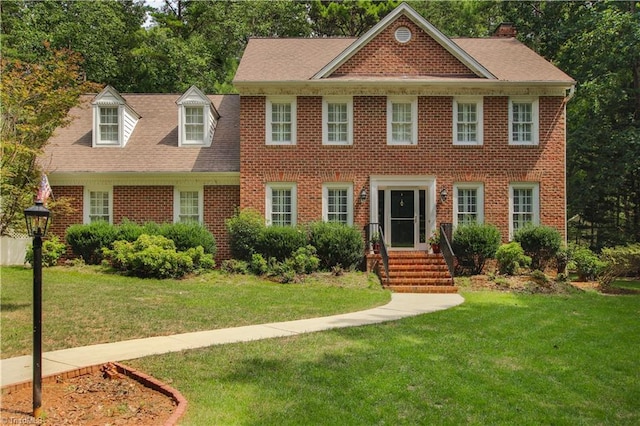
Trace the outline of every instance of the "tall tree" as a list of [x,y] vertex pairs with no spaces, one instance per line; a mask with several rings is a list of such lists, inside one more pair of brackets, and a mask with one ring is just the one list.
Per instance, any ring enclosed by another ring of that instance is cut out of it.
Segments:
[[362,35],[394,9],[401,2],[393,0],[338,0],[332,1],[318,0],[314,0],[309,3],[309,18],[312,24],[313,31],[315,35],[324,36],[347,36],[356,37]]

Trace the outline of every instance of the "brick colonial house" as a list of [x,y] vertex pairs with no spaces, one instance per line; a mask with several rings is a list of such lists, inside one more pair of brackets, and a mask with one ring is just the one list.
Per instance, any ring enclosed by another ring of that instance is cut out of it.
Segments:
[[428,239],[441,223],[461,224],[474,221],[496,225],[507,242],[515,230],[528,222],[553,226],[566,236],[565,108],[576,82],[514,38],[514,30],[505,24],[490,38],[448,38],[406,4],[400,5],[363,36],[356,38],[314,38],[308,39],[256,38],[249,41],[233,82],[240,95],[206,96],[194,86],[182,95],[121,94],[109,86],[97,96],[87,96],[71,114],[76,118],[70,126],[59,130],[48,146],[43,160],[56,196],[73,196],[78,213],[55,219],[52,231],[61,236],[68,225],[102,218],[117,223],[123,219],[165,221],[200,220],[217,236],[220,259],[230,256],[224,222],[237,206],[254,208],[264,213],[267,223],[277,225],[302,224],[321,219],[352,224],[366,230],[371,222],[380,225],[389,252],[428,250]]

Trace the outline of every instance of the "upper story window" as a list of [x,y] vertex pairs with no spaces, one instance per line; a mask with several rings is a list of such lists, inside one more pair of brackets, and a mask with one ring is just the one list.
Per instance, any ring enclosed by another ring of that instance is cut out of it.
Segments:
[[513,145],[538,145],[538,135],[539,122],[538,117],[538,99],[528,98],[512,98],[509,102],[509,124],[510,130],[509,139],[509,143]]
[[403,98],[389,97],[387,104],[387,143],[390,145],[413,145],[417,144],[417,98],[413,97],[401,97]]
[[481,145],[483,142],[483,103],[481,98],[455,98],[453,106],[453,126],[454,144],[463,145]]
[[212,142],[213,137],[219,118],[219,114],[207,96],[199,90],[196,86],[191,86],[176,102],[179,108],[179,146],[210,146]]
[[181,223],[186,223],[191,222],[202,223],[203,219],[203,199],[202,188],[174,188],[174,222]]
[[328,145],[352,145],[353,136],[353,103],[351,98],[330,98],[323,98],[323,144]]
[[286,98],[268,98],[266,108],[266,144],[271,145],[296,145],[296,99],[292,97]]
[[266,219],[268,225],[283,226],[293,226],[296,224],[297,210],[296,198],[297,198],[295,183],[273,183],[267,185],[266,192]]
[[84,198],[84,223],[92,223],[98,221],[112,222],[112,187],[85,187]]
[[514,233],[518,230],[529,224],[535,225],[539,225],[539,183],[511,183],[509,190],[510,224],[510,238],[513,238]]
[[454,185],[454,226],[472,224],[476,223],[479,224],[483,223],[484,200],[483,199],[483,183],[461,183]]
[[348,225],[353,225],[353,185],[348,183],[332,183],[323,185],[322,211],[323,213],[323,220],[327,222],[335,222]]
[[111,86],[107,86],[101,93],[96,96],[92,102],[93,110],[93,120],[92,147],[103,146],[111,146],[122,147],[126,145],[140,117],[127,103],[125,99]]

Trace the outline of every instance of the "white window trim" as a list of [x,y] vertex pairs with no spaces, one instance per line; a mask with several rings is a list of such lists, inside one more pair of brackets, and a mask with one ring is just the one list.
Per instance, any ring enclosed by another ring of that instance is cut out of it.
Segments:
[[[123,124],[124,106],[119,104],[108,104],[98,104],[94,105],[94,114],[93,145],[96,146],[109,146],[118,147],[122,145],[123,135]],[[118,132],[117,130],[118,137],[117,141],[107,141],[103,142],[101,138],[100,126],[101,122],[101,108],[117,108]]]
[[484,184],[480,182],[465,182],[463,183],[454,183],[453,214],[453,224],[454,228],[458,226],[458,189],[475,189],[477,192],[477,224],[484,224]]
[[203,198],[203,186],[174,186],[173,209],[173,219],[174,223],[180,223],[180,192],[198,192],[198,221],[200,224],[204,223],[203,216],[203,209],[204,205]]
[[90,213],[91,206],[90,199],[90,192],[108,192],[109,202],[109,223],[113,223],[113,186],[85,186],[83,196],[83,220],[84,224],[91,224]]
[[272,226],[272,189],[287,189],[291,190],[291,226],[296,226],[297,222],[297,184],[290,182],[275,182],[266,184],[265,199],[265,217],[267,226]]
[[[330,97],[323,97],[322,123],[323,133],[323,145],[353,145],[353,101],[352,97]],[[328,105],[331,103],[346,103],[347,107],[347,142],[335,141],[329,141],[328,134],[329,136],[328,125]]]
[[328,192],[330,189],[343,190],[347,190],[347,224],[352,227],[353,223],[353,206],[354,202],[353,191],[353,184],[351,183],[339,182],[323,184],[322,191],[322,220],[328,223]]
[[[207,146],[210,139],[209,131],[210,125],[210,104],[204,104],[186,103],[180,105],[179,116],[179,146]],[[203,139],[200,141],[195,141],[187,140],[186,129],[187,124],[186,121],[186,108],[188,107],[203,108]]]
[[[456,97],[453,101],[453,145],[483,145],[483,97]],[[475,103],[477,111],[477,126],[476,133],[477,139],[475,142],[463,141],[458,141],[458,131],[457,127],[458,123],[458,103],[467,104]]]
[[536,226],[540,225],[540,202],[539,183],[527,182],[513,182],[509,184],[509,216],[508,220],[509,224],[509,239],[512,240],[514,235],[513,217],[514,211],[513,189],[532,189],[533,205],[533,217],[532,224]]
[[[539,144],[539,99],[532,97],[514,97],[509,99],[509,108],[508,112],[509,120],[509,144],[517,146],[535,146]],[[532,133],[532,142],[514,141],[513,138],[513,103],[531,103],[532,105],[533,124]]]
[[[296,128],[297,130],[297,101],[296,97],[268,97],[266,100],[266,120],[265,137],[266,145],[296,145],[297,135]],[[291,103],[291,141],[278,141],[274,142],[272,139],[272,103]]]
[[[414,96],[408,96],[398,97],[395,96],[387,98],[387,145],[408,146],[417,145],[418,137],[418,99]],[[412,134],[410,143],[402,142],[393,142],[392,121],[392,105],[395,103],[411,103],[412,125]]]

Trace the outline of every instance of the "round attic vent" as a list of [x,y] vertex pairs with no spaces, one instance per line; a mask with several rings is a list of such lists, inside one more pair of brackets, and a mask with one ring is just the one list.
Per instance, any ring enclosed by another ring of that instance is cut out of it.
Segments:
[[409,28],[403,26],[398,28],[397,28],[395,32],[395,37],[398,42],[402,43],[406,43],[411,40],[412,34]]

